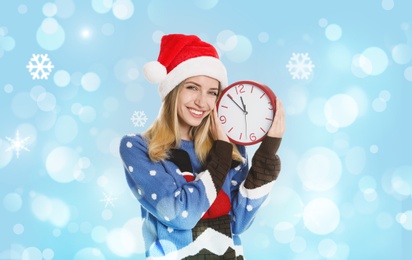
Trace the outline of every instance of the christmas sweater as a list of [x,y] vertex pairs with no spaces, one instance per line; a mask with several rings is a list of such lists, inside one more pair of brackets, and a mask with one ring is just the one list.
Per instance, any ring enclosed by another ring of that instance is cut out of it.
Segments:
[[243,251],[239,235],[249,227],[253,221],[257,211],[267,197],[280,171],[280,160],[276,153],[280,144],[281,139],[266,136],[253,156],[250,169],[248,163],[245,146],[238,146],[241,155],[245,158],[244,162],[232,161],[231,157],[233,148],[232,144],[219,140],[215,141],[206,161],[203,166],[196,157],[193,142],[182,140],[179,149],[171,149],[169,159],[158,162],[152,162],[148,155],[148,144],[143,136],[132,134],[123,137],[120,144],[120,154],[123,161],[127,182],[131,190],[141,205],[141,216],[143,220],[142,232],[145,244],[147,259],[159,260],[164,259],[243,259]]

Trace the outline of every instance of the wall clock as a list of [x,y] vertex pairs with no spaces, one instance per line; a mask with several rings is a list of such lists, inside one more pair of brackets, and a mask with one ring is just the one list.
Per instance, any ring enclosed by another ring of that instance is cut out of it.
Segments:
[[276,111],[275,103],[276,97],[272,90],[267,86],[259,82],[245,80],[233,83],[223,90],[217,102],[217,109],[218,117],[228,138],[234,143],[242,145],[252,145],[262,141],[271,125]]

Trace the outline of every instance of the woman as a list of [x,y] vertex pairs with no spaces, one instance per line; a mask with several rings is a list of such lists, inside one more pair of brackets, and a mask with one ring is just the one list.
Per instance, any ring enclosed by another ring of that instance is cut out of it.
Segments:
[[226,70],[213,46],[192,35],[170,34],[162,38],[158,60],[145,65],[144,74],[150,82],[159,84],[159,93],[163,102],[158,118],[144,134],[126,136],[121,140],[120,153],[123,161],[128,184],[140,203],[143,221],[143,235],[145,242],[147,259],[243,259],[243,251],[238,236],[250,226],[259,208],[265,200],[280,171],[280,160],[276,154],[285,128],[283,108],[279,99],[276,105],[277,111],[271,127],[252,159],[252,164],[249,170],[245,147],[231,144],[218,119],[215,107],[218,96],[227,85]]

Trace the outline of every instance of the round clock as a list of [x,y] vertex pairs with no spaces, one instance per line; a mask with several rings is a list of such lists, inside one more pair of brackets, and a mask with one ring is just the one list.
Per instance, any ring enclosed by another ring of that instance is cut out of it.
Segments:
[[276,97],[272,90],[266,85],[253,81],[238,81],[225,88],[221,94],[217,102],[217,109],[218,117],[229,139],[234,143],[242,145],[252,145],[261,141],[266,135],[272,123],[276,110],[275,103]]

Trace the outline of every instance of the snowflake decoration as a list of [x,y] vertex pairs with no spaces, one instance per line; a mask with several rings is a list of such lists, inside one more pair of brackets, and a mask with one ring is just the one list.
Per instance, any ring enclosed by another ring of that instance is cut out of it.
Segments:
[[286,66],[288,70],[292,76],[293,79],[308,79],[308,78],[312,71],[315,66],[309,57],[308,53],[292,53],[292,56]]
[[19,131],[16,131],[16,134],[14,139],[7,137],[6,138],[10,143],[11,145],[5,150],[7,151],[14,150],[16,154],[16,157],[19,158],[20,152],[22,150],[31,151],[25,146],[26,141],[30,138],[29,137],[23,138],[25,139],[20,139],[20,136]]
[[135,127],[144,127],[145,124],[148,119],[144,111],[135,111],[132,116],[131,119]]
[[113,201],[118,199],[116,198],[115,198],[111,195],[113,194],[107,195],[107,194],[103,192],[103,194],[105,198],[100,200],[100,201],[105,203],[105,207],[106,209],[109,204],[113,207],[114,207]]
[[48,79],[49,74],[50,76],[51,71],[54,67],[49,58],[48,59],[48,54],[33,54],[31,59],[26,67],[29,71],[32,76],[32,79]]

